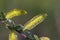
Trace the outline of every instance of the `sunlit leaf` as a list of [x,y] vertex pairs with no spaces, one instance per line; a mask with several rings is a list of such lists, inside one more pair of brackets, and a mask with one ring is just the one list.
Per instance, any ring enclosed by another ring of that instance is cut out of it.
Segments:
[[47,13],[44,14],[41,14],[37,15],[34,17],[24,25],[26,27],[22,30],[27,30],[25,29],[29,30],[34,29],[32,28],[37,27],[35,26],[44,21],[47,16]]

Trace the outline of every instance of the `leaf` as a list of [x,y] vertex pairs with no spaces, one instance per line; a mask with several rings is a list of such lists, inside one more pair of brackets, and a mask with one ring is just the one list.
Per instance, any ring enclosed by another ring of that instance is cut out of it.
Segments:
[[0,20],[5,20],[5,14],[6,13],[2,12],[0,14]]
[[38,36],[36,35],[34,35],[35,40],[39,40]]

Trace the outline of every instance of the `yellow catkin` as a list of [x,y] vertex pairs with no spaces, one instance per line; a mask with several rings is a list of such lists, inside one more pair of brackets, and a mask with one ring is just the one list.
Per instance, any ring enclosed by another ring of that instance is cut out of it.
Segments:
[[10,19],[16,16],[24,15],[28,13],[27,12],[26,10],[22,10],[14,9],[14,10],[9,11],[11,12],[7,12],[6,17],[6,19]]
[[48,37],[40,37],[40,40],[50,40],[50,38]]
[[35,25],[37,25],[42,22],[43,22],[47,15],[47,13],[39,15],[38,15],[34,17],[24,25],[26,27],[22,30],[27,30],[25,29],[29,30],[33,29],[33,28],[37,26]]
[[15,32],[16,31],[11,31],[11,33],[9,35],[9,40],[18,40],[17,36]]

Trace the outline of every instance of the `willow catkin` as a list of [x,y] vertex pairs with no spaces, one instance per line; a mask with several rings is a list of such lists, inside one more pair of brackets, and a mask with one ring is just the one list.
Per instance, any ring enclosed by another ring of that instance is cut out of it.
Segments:
[[40,37],[40,40],[50,40],[50,38],[48,37]]
[[9,35],[9,40],[18,40],[17,35],[15,32],[16,31],[11,31],[11,33]]
[[29,30],[33,29],[33,28],[37,26],[35,25],[37,25],[42,22],[43,22],[47,15],[47,13],[43,14],[36,15],[35,17],[34,17],[24,25],[26,27],[22,30],[27,30],[25,29]]
[[12,10],[8,12],[7,11],[6,18],[6,19],[10,19],[15,17],[18,16],[27,14],[27,11],[25,10],[21,10],[15,9],[13,10]]

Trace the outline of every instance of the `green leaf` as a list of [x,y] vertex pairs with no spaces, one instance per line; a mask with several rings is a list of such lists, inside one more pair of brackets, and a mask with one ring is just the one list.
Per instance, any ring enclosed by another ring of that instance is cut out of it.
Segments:
[[35,40],[39,40],[38,36],[36,35],[34,35]]

